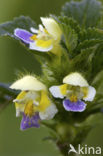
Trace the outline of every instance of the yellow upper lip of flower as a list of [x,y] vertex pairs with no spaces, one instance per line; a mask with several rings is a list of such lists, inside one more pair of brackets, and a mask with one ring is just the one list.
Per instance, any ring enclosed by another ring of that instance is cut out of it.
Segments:
[[64,76],[63,83],[72,85],[73,86],[87,87],[89,86],[88,82],[86,81],[82,75],[77,72],[73,72],[75,73],[72,73],[68,75],[65,77]]
[[62,99],[66,97],[67,98],[72,100],[70,101],[77,101],[77,99],[80,100],[89,101],[93,101],[94,97],[95,97],[96,91],[94,87],[91,86],[90,87],[88,83],[80,73],[76,72],[70,74],[65,77],[64,76],[63,82],[64,84],[56,86],[51,86],[49,89],[52,94],[55,98],[60,98]]
[[20,90],[25,91],[30,90],[35,91],[46,90],[46,88],[44,84],[37,80],[34,76],[28,75],[25,76],[13,83],[10,87],[12,89]]

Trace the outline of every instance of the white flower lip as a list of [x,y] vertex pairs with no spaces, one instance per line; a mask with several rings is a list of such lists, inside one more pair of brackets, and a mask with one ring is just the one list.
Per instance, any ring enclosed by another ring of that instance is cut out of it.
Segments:
[[28,90],[38,91],[42,90],[46,90],[46,88],[44,84],[43,84],[34,77],[29,75],[25,76],[22,78],[13,83],[10,87],[12,89],[25,91]]
[[51,93],[55,98],[59,98],[63,99],[64,97],[60,91],[60,86],[53,86],[49,88],[49,90]]
[[58,110],[54,104],[53,103],[43,112],[39,112],[40,119],[43,120],[49,120],[53,118],[58,111]]
[[35,42],[34,42],[29,44],[29,48],[32,50],[34,50],[42,52],[46,52],[50,51],[53,47],[53,45],[50,46],[45,48],[38,46],[37,47]]
[[96,94],[96,91],[94,87],[90,86],[88,88],[88,93],[86,97],[84,98],[83,99],[83,100],[88,101],[93,101]]
[[90,86],[89,85],[88,82],[84,79],[82,75],[76,72],[75,72],[73,73],[72,73],[68,75],[63,79],[63,83],[75,86],[86,87]]
[[38,32],[38,30],[33,27],[31,27],[30,30],[32,33],[37,34]]

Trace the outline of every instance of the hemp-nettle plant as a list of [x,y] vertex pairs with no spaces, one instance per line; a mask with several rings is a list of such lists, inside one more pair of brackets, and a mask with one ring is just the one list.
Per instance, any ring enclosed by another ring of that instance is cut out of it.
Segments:
[[[17,81],[9,85],[1,83],[0,82],[0,86],[2,101],[0,101],[0,106],[5,106],[13,102],[15,104],[16,112],[16,117],[22,116],[20,127],[21,130],[26,130],[30,128],[40,128],[42,125],[45,126],[51,130],[50,137],[47,138],[56,144],[63,156],[71,155],[70,156],[74,155],[77,156],[77,153],[68,153],[69,145],[73,145],[73,147],[77,148],[78,144],[82,144],[84,140],[90,131],[98,122],[101,123],[102,121],[103,93],[103,8],[101,0],[81,0],[80,2],[74,1],[67,2],[63,7],[60,16],[51,15],[47,17],[41,17],[41,24],[37,26],[35,22],[29,17],[21,16],[16,18],[12,21],[4,23],[0,25],[0,36],[9,36],[20,42],[24,47],[26,52],[31,52],[31,55],[37,59],[40,63],[42,72],[39,76],[32,72],[32,75],[28,70],[27,73],[29,74],[21,74],[24,76],[18,76]],[[95,120],[98,116],[98,121],[96,122]]]

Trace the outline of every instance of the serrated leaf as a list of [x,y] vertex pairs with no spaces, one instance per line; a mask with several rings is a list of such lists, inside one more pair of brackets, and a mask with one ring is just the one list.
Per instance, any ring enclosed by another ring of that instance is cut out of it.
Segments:
[[62,23],[61,28],[63,32],[63,38],[64,36],[63,40],[66,45],[67,48],[70,53],[76,48],[77,44],[77,39],[78,39],[77,35],[73,29],[68,25],[68,26],[64,24],[63,25]]
[[94,45],[94,47],[100,44],[103,44],[103,30],[96,28],[90,28],[86,29],[83,29],[82,31],[82,28],[78,35],[79,40],[78,41],[78,45],[76,49],[79,54],[80,50],[85,49],[91,47],[93,47]]
[[77,20],[76,22],[73,18],[65,16],[59,16],[57,19],[57,20],[59,23],[63,23],[70,26],[73,30],[76,30],[74,31],[78,34],[81,30],[81,29],[78,23],[77,24]]
[[66,48],[70,53],[76,48],[77,44],[78,37],[77,32],[80,31],[79,28],[78,24],[72,19],[71,18],[63,17],[60,17],[56,18],[56,19],[63,33],[63,34],[61,42],[64,48],[65,46]]
[[100,21],[101,17],[101,13],[102,7],[101,2],[100,2],[96,0],[83,0],[79,2],[77,2],[73,1],[69,2],[66,3],[62,9],[62,15],[65,16],[71,17],[75,19],[81,26],[86,28],[89,27],[96,27]]
[[103,43],[103,40],[95,39],[91,39],[93,40],[86,40],[82,42],[80,42],[80,45],[79,43],[76,49],[77,53],[78,52],[83,49],[89,48],[97,45],[98,44],[99,44]]
[[10,36],[15,38],[14,33],[14,29],[19,28],[25,29],[29,31],[30,31],[31,26],[32,27],[36,27],[36,25],[34,21],[32,21],[30,17],[22,16],[18,17],[13,19],[15,20],[7,22],[2,24],[0,24],[0,36]]
[[86,29],[81,30],[81,32],[79,34],[79,38],[80,42],[84,41],[85,40],[95,40],[93,39],[97,40],[95,39],[99,40],[103,40],[103,30],[102,29],[94,28],[87,28],[89,29],[84,30]]

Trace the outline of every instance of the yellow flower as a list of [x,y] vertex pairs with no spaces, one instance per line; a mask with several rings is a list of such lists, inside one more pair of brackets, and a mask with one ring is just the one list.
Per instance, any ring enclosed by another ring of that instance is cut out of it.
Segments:
[[59,86],[53,86],[49,88],[51,89],[49,89],[52,94],[55,98],[62,98],[60,99],[66,98],[63,101],[63,105],[66,110],[68,111],[81,112],[85,110],[86,106],[86,104],[82,101],[93,101],[94,97],[95,97],[96,91],[94,87],[90,86],[89,85],[88,83],[80,73],[75,72],[75,73],[70,74],[66,76],[63,80],[63,84]]
[[56,21],[52,18],[45,18],[41,17],[41,19],[43,26],[41,25],[39,25],[39,29],[38,30],[32,27],[30,29],[31,32],[27,32],[29,31],[23,29],[17,28],[14,30],[14,35],[24,42],[24,43],[29,44],[29,48],[33,50],[41,51],[42,52],[46,52],[50,51],[55,54],[57,55],[61,50],[61,47],[59,43],[60,43],[62,32],[59,26]]
[[[10,88],[18,90],[21,90],[20,94],[17,97],[14,101],[16,108],[16,116],[24,115],[23,116],[22,130],[24,128],[25,124],[27,124],[28,121],[31,122],[32,122],[32,118],[34,118],[37,114],[37,112],[40,119],[41,120],[48,120],[53,118],[58,111],[56,107],[52,102],[48,96],[48,93],[46,88],[44,84],[43,84],[34,77],[29,75],[27,75],[13,83],[10,87]],[[29,128],[28,125],[27,128]],[[28,118],[28,120],[26,119]],[[26,121],[27,120],[27,123]],[[33,126],[33,123],[32,124]]]

